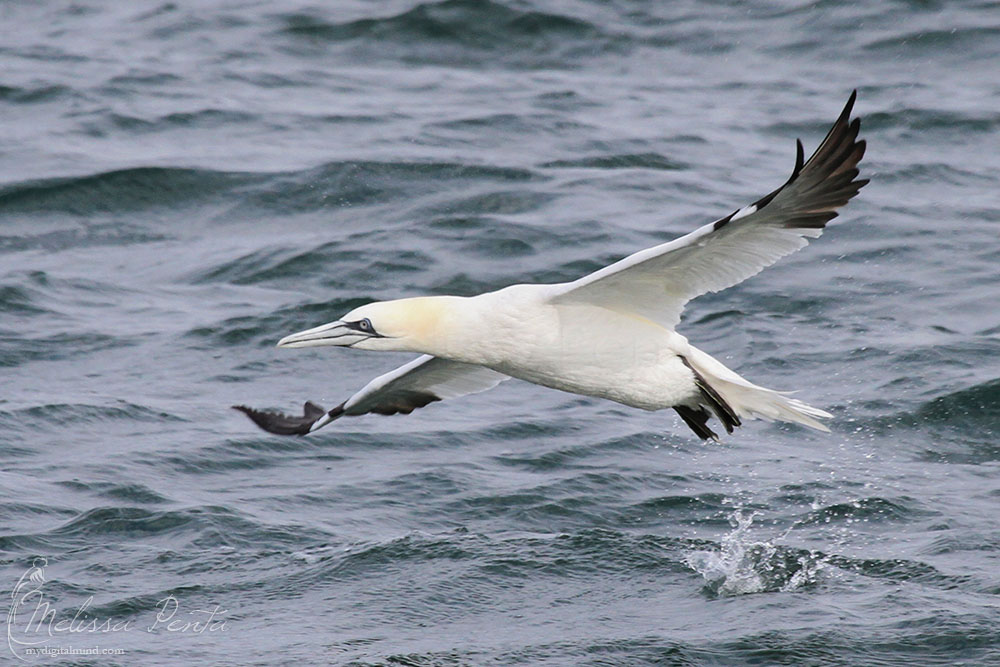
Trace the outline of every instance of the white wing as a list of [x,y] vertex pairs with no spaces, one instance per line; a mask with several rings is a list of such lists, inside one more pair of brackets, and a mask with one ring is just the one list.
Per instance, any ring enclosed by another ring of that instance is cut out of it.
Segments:
[[329,411],[311,402],[305,402],[303,417],[289,416],[282,413],[260,411],[244,406],[232,406],[243,412],[263,430],[280,435],[305,435],[342,416],[353,416],[371,413],[390,415],[400,413],[407,414],[432,402],[480,392],[493,388],[509,377],[481,366],[446,360],[428,355],[424,355],[392,371],[377,377],[343,403]]
[[865,152],[865,142],[857,140],[861,120],[849,118],[857,95],[855,91],[823,142],[804,165],[802,143],[797,141],[797,159],[792,175],[784,185],[750,205],[673,241],[643,250],[571,283],[560,285],[551,299],[552,303],[585,303],[634,312],[672,329],[679,321],[681,312],[688,301],[705,293],[719,291],[743,281],[785,256],[807,245],[808,239],[820,236],[826,223],[837,215],[836,209],[849,201],[868,181],[856,180],[859,173],[857,166]]

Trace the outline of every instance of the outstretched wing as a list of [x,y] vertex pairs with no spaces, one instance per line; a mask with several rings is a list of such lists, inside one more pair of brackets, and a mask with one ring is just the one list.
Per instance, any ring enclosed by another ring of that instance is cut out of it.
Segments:
[[585,303],[634,312],[668,327],[674,327],[679,321],[681,312],[688,301],[705,293],[719,291],[753,276],[782,257],[807,245],[808,239],[820,236],[827,222],[837,216],[836,209],[849,201],[868,181],[860,178],[857,166],[865,153],[865,141],[857,139],[861,120],[849,118],[857,95],[854,91],[838,119],[813,155],[803,163],[803,146],[798,140],[796,163],[791,176],[785,184],[752,204],[675,240],[636,253],[576,281],[559,286],[551,300],[555,303]]
[[342,416],[353,416],[371,413],[390,415],[399,413],[407,414],[432,402],[485,391],[494,387],[509,377],[481,366],[446,360],[428,355],[424,355],[390,372],[375,378],[342,404],[328,411],[312,402],[305,402],[303,417],[289,416],[282,413],[261,411],[241,405],[233,408],[244,413],[263,430],[280,435],[305,435]]

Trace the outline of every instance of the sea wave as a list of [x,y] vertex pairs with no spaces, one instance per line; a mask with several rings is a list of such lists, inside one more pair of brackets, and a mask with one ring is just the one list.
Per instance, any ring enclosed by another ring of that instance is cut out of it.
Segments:
[[[280,31],[291,38],[313,44],[348,44],[354,46],[356,54],[380,59],[399,58],[424,62],[475,63],[479,65],[495,62],[565,66],[567,56],[584,47],[589,52],[614,48],[619,44],[617,38],[580,17],[534,10],[525,10],[490,0],[444,0],[421,3],[399,14],[376,18],[366,18],[342,23],[333,21],[316,12],[287,14],[280,17],[284,25]],[[538,61],[539,56],[547,56],[546,60]]]

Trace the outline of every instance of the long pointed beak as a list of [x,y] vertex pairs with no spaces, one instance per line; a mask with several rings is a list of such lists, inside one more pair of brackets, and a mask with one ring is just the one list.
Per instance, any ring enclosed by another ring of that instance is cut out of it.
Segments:
[[365,334],[349,327],[343,321],[336,321],[286,336],[277,343],[277,347],[294,348],[299,348],[317,346],[348,346],[367,337]]

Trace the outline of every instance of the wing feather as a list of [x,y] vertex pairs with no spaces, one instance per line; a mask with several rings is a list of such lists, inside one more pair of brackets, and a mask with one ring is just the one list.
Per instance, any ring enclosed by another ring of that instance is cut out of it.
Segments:
[[708,292],[716,292],[741,282],[808,244],[808,239],[820,236],[826,224],[837,215],[836,209],[848,202],[869,181],[860,178],[857,166],[865,153],[866,141],[858,139],[860,119],[849,119],[857,96],[854,90],[839,117],[812,156],[805,162],[801,140],[796,142],[796,161],[791,176],[785,184],[751,204],[673,241],[640,251],[578,280],[558,286],[550,300],[554,303],[585,303],[634,312],[669,327],[675,327],[687,301]]
[[447,360],[428,355],[424,355],[396,369],[375,378],[343,403],[329,411],[311,402],[305,402],[303,417],[290,416],[277,412],[260,411],[246,406],[232,406],[245,414],[264,431],[280,435],[305,435],[342,416],[354,416],[372,413],[384,415],[408,414],[433,402],[484,391],[494,387],[509,377],[484,367]]

